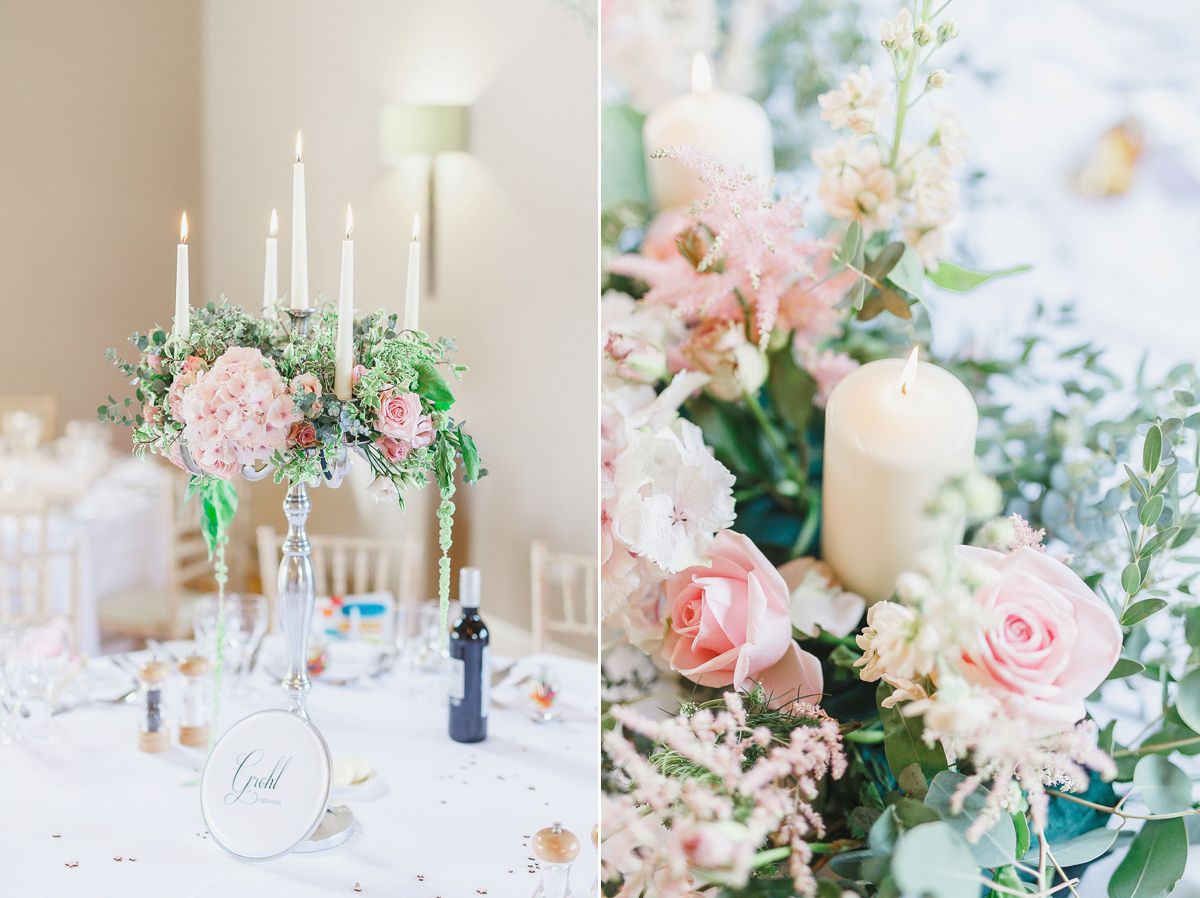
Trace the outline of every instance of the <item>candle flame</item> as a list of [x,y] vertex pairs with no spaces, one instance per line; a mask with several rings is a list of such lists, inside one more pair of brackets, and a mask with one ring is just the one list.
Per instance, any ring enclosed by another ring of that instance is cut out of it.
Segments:
[[184,212],[182,216],[181,227],[181,231],[180,244],[186,244],[188,235],[188,224],[186,212]]
[[711,70],[707,58],[704,53],[698,52],[694,54],[692,66],[692,91],[698,93],[707,93],[712,91],[713,85]]
[[910,394],[915,384],[916,377],[918,369],[918,363],[919,345],[914,347],[903,370],[901,378],[901,392],[906,395]]
[[277,235],[278,225],[278,221],[277,210],[272,209],[270,221],[269,236],[274,237]]
[[413,226],[412,239],[415,243],[419,238],[419,212],[414,215]]
[[353,227],[354,227],[351,207],[348,203],[347,209],[346,224],[346,239],[349,240],[353,232]]
[[299,131],[297,135],[296,146],[296,159],[297,163],[302,162],[302,145],[301,134]]

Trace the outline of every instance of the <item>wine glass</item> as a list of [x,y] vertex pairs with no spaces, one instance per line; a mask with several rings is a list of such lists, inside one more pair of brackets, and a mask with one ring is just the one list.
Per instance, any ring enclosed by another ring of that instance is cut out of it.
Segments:
[[17,690],[24,708],[28,713],[28,734],[35,738],[52,735],[50,720],[53,702],[71,663],[72,643],[69,625],[59,619],[43,625],[29,628],[21,634],[18,650],[18,665],[16,673]]
[[240,594],[231,597],[236,608],[236,615],[231,615],[230,631],[232,635],[231,639],[242,651],[237,684],[239,689],[245,686],[246,679],[252,668],[253,662],[266,631],[268,622],[268,603],[263,595]]
[[0,745],[10,745],[20,741],[21,729],[20,705],[17,692],[17,672],[19,668],[19,652],[22,629],[14,627],[0,628]]
[[[237,686],[243,685],[254,654],[262,640],[268,621],[268,606],[265,597],[257,595],[226,594],[225,599],[224,653],[230,671],[238,673]],[[193,614],[193,631],[197,652],[211,659],[215,659],[219,621],[219,603],[217,594],[207,594],[197,602]]]

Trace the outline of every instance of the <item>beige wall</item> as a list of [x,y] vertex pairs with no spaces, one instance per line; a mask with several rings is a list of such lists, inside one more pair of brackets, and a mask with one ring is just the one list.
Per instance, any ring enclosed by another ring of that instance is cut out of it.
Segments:
[[[356,300],[360,308],[401,309],[411,216],[422,207],[423,176],[419,164],[392,170],[381,163],[377,147],[378,108],[387,100],[471,104],[471,156],[444,159],[438,297],[423,305],[422,327],[433,333],[457,335],[461,361],[473,368],[460,386],[456,411],[476,437],[489,477],[459,494],[470,537],[464,559],[483,568],[485,605],[512,621],[528,624],[528,542],[540,536],[561,549],[593,554],[597,545],[597,145],[597,40],[581,20],[550,0],[366,0],[350,3],[327,0],[207,0],[204,4],[204,236],[206,300],[224,291],[234,301],[256,304],[261,296],[263,241],[271,208],[280,209],[281,291],[289,281],[291,153],[297,129],[304,130],[311,290],[335,295],[345,206],[352,202],[355,216]],[[430,543],[433,496],[417,497],[406,516],[365,502],[361,488],[314,492],[313,531],[418,532]],[[251,487],[255,522],[281,523],[281,489],[269,484]]]
[[[0,4],[0,384],[0,393],[55,393],[59,400],[59,421],[90,417],[109,392],[119,396],[125,385],[103,355],[105,347],[127,347],[126,337],[156,320],[169,326],[173,308],[175,250],[181,210],[198,210],[201,191],[201,5],[199,0],[109,0],[105,3],[56,0],[6,0]],[[203,264],[207,231],[199,220],[194,230],[196,264]]]

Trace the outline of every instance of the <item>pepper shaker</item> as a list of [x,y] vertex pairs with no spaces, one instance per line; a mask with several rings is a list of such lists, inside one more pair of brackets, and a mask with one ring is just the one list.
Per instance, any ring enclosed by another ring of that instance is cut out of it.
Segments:
[[571,894],[569,879],[571,864],[579,854],[580,846],[577,836],[562,828],[561,823],[555,822],[552,826],[538,831],[534,837],[532,845],[535,855],[541,860],[541,878],[532,898],[570,898]]
[[163,698],[163,686],[169,674],[169,666],[163,661],[149,661],[139,669],[139,696],[141,705],[138,744],[141,751],[152,753],[162,752],[170,749],[170,735]]
[[211,666],[207,658],[194,654],[180,662],[179,669],[184,678],[183,711],[180,726],[180,743],[185,746],[206,747],[209,740],[210,716],[207,686],[208,676]]

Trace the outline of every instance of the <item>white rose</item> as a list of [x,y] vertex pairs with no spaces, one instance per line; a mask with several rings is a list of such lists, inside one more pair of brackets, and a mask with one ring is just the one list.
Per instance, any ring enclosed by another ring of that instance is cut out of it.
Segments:
[[395,485],[391,479],[384,475],[378,475],[367,488],[367,492],[373,502],[378,503],[383,499],[392,500],[398,498],[398,492]]

